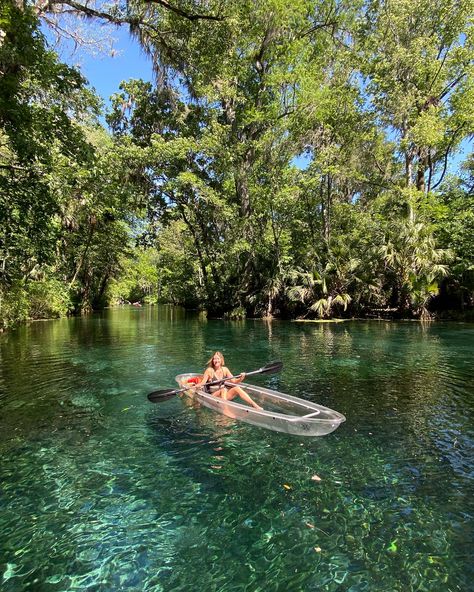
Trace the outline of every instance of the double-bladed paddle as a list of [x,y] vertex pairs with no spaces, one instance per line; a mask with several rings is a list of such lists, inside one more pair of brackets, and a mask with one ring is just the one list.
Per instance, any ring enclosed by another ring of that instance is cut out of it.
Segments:
[[[148,399],[154,403],[165,401],[180,393],[196,388],[196,386],[191,386],[191,385],[184,388],[169,390],[160,390],[154,391],[148,394]],[[245,372],[246,376],[263,373],[270,373],[279,372],[283,366],[283,363],[279,361],[273,361],[255,371]],[[206,383],[206,386],[217,385],[233,379],[238,378],[241,374]]]

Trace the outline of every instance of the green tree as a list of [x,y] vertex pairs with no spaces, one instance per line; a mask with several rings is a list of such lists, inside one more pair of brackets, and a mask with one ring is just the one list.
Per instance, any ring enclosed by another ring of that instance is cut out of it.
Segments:
[[449,277],[443,283],[440,304],[441,308],[453,310],[458,309],[464,310],[470,308],[474,305],[474,156],[471,154],[466,161],[460,176],[453,177],[443,186],[439,199],[442,206],[437,217],[437,224],[436,237],[442,247],[452,252],[452,258]]
[[60,201],[55,188],[58,157],[65,159],[71,164],[80,163],[87,167],[92,154],[80,126],[80,121],[86,119],[97,108],[97,102],[85,86],[85,81],[77,71],[59,62],[55,54],[47,49],[35,18],[29,9],[19,10],[15,2],[9,1],[2,4],[0,11],[1,42],[0,47],[0,288],[0,303],[6,307],[0,314],[4,325],[7,321],[8,311],[16,310],[19,317],[28,316],[27,306],[13,307],[8,302],[9,297],[27,303],[27,297],[17,297],[26,290],[29,281],[42,274],[42,268],[54,263],[58,238],[60,231],[58,221]]
[[[366,77],[366,89],[371,105],[376,111],[380,124],[395,143],[404,173],[404,186],[426,192],[437,187],[445,174],[447,162],[462,140],[472,133],[474,121],[473,116],[473,40],[472,16],[474,8],[472,0],[444,0],[434,4],[426,0],[403,0],[377,1],[368,3],[358,36],[363,73]],[[395,177],[393,182],[400,184]]]

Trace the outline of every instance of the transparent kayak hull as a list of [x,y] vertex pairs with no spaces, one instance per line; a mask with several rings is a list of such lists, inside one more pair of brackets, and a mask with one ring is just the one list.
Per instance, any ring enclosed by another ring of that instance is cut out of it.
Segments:
[[[257,404],[264,408],[262,412],[243,403],[237,398],[231,401],[224,400],[207,393],[200,389],[191,389],[184,394],[196,399],[205,406],[228,417],[240,420],[250,424],[272,430],[300,436],[322,436],[333,432],[346,418],[341,413],[315,403],[269,389],[244,383],[238,384],[248,393]],[[187,386],[189,379],[196,378],[198,374],[187,373],[177,375],[176,380],[181,387]],[[235,385],[228,383],[229,388]]]

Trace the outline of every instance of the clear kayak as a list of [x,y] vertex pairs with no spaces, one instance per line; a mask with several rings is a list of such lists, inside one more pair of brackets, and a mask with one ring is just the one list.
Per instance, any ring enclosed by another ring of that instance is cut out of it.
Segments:
[[[346,420],[345,416],[338,412],[321,405],[263,387],[242,383],[238,383],[263,410],[258,410],[245,404],[236,402],[236,399],[229,401],[214,396],[201,389],[191,389],[184,392],[189,396],[194,397],[205,406],[228,417],[246,422],[250,424],[272,430],[300,436],[322,436],[330,433]],[[176,380],[181,387],[193,386],[193,381],[200,375],[189,373],[176,375]],[[235,384],[228,383],[229,388]]]

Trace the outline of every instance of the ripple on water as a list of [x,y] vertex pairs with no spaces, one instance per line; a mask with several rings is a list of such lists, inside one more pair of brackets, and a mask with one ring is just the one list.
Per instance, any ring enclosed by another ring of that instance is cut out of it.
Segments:
[[[471,555],[473,535],[473,374],[467,361],[472,355],[472,331],[431,328],[421,331],[414,325],[347,323],[322,328],[280,323],[226,323],[171,317],[160,310],[110,312],[104,316],[47,324],[0,340],[1,439],[0,566],[2,592],[29,590],[142,590],[174,592],[205,589],[218,591],[303,590],[386,592],[468,590],[474,577]],[[198,369],[216,347],[224,348],[230,367],[256,368],[262,360],[282,358],[285,364],[282,374],[255,379],[263,383],[343,411],[348,421],[330,436],[318,439],[298,439],[240,424],[179,398],[152,407],[145,398],[148,391],[174,386],[174,375],[186,369]]]

